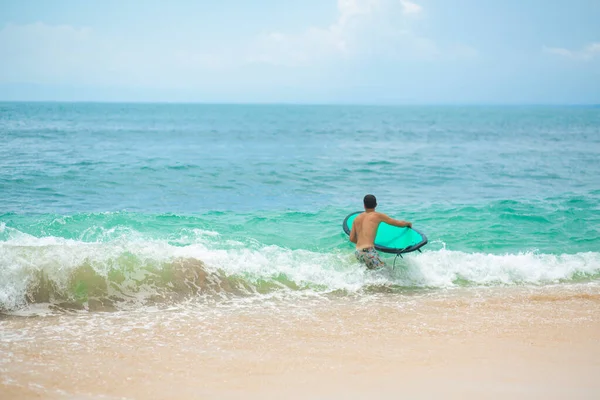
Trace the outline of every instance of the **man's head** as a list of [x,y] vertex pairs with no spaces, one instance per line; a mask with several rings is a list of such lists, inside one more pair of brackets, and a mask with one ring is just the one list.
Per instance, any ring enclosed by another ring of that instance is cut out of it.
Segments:
[[363,201],[364,203],[364,208],[367,209],[373,209],[377,206],[377,202],[375,197],[376,196],[369,194],[365,196]]

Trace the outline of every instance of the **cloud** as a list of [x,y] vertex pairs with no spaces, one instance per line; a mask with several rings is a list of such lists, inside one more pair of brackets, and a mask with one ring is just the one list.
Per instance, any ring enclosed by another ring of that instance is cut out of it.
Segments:
[[403,12],[406,14],[418,14],[422,12],[422,7],[417,4],[414,3],[406,0],[400,0],[400,2],[403,8]]
[[[259,35],[254,42],[250,44],[246,57],[249,62],[257,62],[288,66],[307,66],[341,60],[344,61],[360,59],[432,60],[450,52],[451,48],[442,48],[432,40],[417,34],[414,26],[415,18],[423,13],[422,6],[407,0],[337,0],[338,15],[336,20],[327,27],[311,27],[299,34],[288,34],[280,32],[272,32]],[[454,55],[464,54],[468,46],[460,45],[460,52]],[[471,48],[468,53],[471,57],[476,51]]]
[[183,85],[193,79],[199,71],[212,71],[224,68],[227,61],[227,52],[213,53],[204,51],[188,44],[173,44],[166,39],[163,43],[141,41],[100,35],[90,28],[65,25],[51,25],[38,22],[31,24],[20,25],[8,24],[0,32],[0,83],[21,82],[29,82],[57,84],[126,85],[143,85],[162,86]]
[[547,53],[569,58],[579,60],[583,60],[585,61],[590,60],[600,55],[600,42],[597,42],[586,45],[583,49],[577,50],[570,50],[565,48],[551,47],[544,47],[543,51]]

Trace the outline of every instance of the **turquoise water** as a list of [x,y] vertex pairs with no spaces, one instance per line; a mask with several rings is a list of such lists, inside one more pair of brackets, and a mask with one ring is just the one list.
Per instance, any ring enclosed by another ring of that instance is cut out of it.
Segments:
[[[0,310],[15,309],[37,301],[86,303],[92,296],[113,305],[135,296],[137,302],[179,292],[191,297],[224,292],[230,296],[296,292],[333,293],[364,293],[422,288],[437,289],[460,286],[537,285],[600,281],[600,107],[509,107],[457,106],[433,107],[135,104],[0,103]],[[395,265],[382,271],[366,271],[352,258],[352,248],[341,228],[343,217],[361,208],[364,194],[376,194],[381,212],[410,221],[430,238],[422,254],[411,253]]]

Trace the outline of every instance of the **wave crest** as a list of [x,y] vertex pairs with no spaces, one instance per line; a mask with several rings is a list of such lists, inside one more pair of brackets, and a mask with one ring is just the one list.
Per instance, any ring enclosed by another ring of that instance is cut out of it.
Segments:
[[57,237],[37,237],[11,232],[10,239],[0,242],[0,311],[10,311],[35,303],[49,303],[56,307],[93,310],[110,310],[183,301],[190,299],[224,299],[280,292],[285,294],[309,291],[316,294],[337,293],[364,293],[413,290],[420,288],[445,288],[458,286],[537,285],[564,282],[597,280],[600,276],[600,252],[555,255],[534,253],[504,254],[469,253],[442,249],[425,251],[421,254],[412,253],[396,261],[396,268],[392,267],[394,260],[386,254],[388,267],[377,271],[367,270],[356,261],[350,249],[320,252],[263,245],[259,243],[245,243],[223,240],[212,232],[197,233],[182,243],[171,240],[147,240],[138,235],[128,235],[106,242],[87,242]]

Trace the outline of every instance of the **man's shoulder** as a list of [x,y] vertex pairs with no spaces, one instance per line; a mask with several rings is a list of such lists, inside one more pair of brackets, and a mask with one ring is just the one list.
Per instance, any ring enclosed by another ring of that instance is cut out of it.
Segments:
[[379,212],[375,212],[375,216],[378,220],[382,221],[388,218],[389,218],[385,213]]

